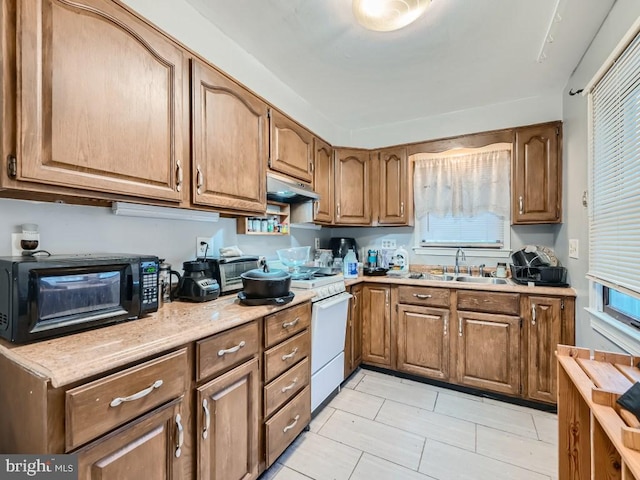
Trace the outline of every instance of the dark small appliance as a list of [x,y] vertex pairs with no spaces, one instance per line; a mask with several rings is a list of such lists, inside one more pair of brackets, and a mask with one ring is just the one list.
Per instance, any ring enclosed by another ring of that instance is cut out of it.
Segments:
[[535,247],[529,246],[512,253],[511,276],[516,283],[527,285],[531,283],[537,286],[564,287],[570,286],[566,282],[567,271],[565,267],[561,266],[554,254],[547,247]]
[[359,262],[359,256],[357,244],[355,238],[343,237],[332,237],[329,241],[329,247],[332,251],[333,257],[336,258],[344,258],[350,249],[354,250],[357,259]]
[[220,295],[220,287],[217,281],[209,276],[209,266],[206,262],[198,261],[188,261],[183,263],[183,268],[184,272],[179,282],[176,292],[175,297],[183,300],[195,302],[204,302],[214,300]]

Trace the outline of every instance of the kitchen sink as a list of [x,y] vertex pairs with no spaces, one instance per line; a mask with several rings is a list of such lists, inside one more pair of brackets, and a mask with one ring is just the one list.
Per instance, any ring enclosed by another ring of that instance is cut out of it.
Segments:
[[486,277],[464,276],[459,276],[455,278],[455,281],[462,282],[474,283],[485,284],[508,284],[508,280],[503,278]]

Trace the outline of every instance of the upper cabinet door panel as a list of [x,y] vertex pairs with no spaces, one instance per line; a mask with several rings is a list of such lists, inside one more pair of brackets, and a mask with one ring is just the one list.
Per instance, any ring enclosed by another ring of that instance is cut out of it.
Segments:
[[335,153],[335,165],[336,211],[335,224],[348,224],[367,225],[371,223],[371,211],[369,187],[370,164],[368,151],[337,149]]
[[163,200],[178,201],[182,200],[181,170],[188,161],[188,152],[185,96],[188,88],[185,58],[180,48],[112,2],[104,0],[84,0],[77,2],[62,0],[32,0],[18,3],[18,35],[19,105],[18,179]]
[[266,167],[268,155],[268,121],[266,105],[248,92],[213,69],[192,59],[192,70],[193,186],[193,203],[246,212],[263,212],[266,208]]
[[391,225],[406,224],[410,223],[408,219],[411,207],[408,195],[409,178],[408,177],[408,162],[405,148],[397,148],[392,150],[384,150],[379,153],[380,190],[379,205],[379,214],[378,223]]
[[331,146],[324,142],[316,138],[314,141],[314,189],[321,197],[315,202],[314,217],[314,222],[330,224],[333,222],[334,200],[334,178],[333,151]]
[[271,140],[270,149],[270,160],[269,165],[270,169],[292,176],[309,183],[313,180],[312,164],[313,148],[313,138],[312,134],[287,117],[277,111],[271,110],[270,127]]
[[516,141],[514,169],[514,186],[512,210],[512,219],[514,224],[539,223],[557,223],[561,221],[561,203],[562,165],[560,149],[560,123],[555,123],[522,128],[516,131]]

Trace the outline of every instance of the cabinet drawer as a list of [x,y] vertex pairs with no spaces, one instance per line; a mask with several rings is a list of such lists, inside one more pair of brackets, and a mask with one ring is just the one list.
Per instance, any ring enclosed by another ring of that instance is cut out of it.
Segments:
[[310,325],[311,313],[311,307],[309,303],[305,303],[279,312],[275,314],[265,317],[265,344],[267,348],[272,346],[284,340],[305,329]]
[[265,353],[265,382],[269,382],[274,379],[293,365],[309,355],[310,349],[310,339],[309,330],[305,331],[297,335],[277,346],[272,348]]
[[66,412],[66,447],[69,451],[162,404],[181,395],[186,391],[189,375],[186,350],[183,349],[73,389],[66,392],[65,404]]
[[402,286],[398,288],[398,302],[402,304],[408,304],[443,307],[448,307],[449,305],[450,290],[441,288],[416,287],[412,286]]
[[282,453],[310,421],[311,411],[310,386],[307,386],[304,390],[291,400],[284,408],[265,423],[266,455],[267,467],[273,464]]
[[492,313],[499,313],[515,315],[520,315],[520,298],[519,294],[495,292],[489,292],[467,291],[459,290],[457,296],[457,308],[460,310],[465,310]]
[[223,371],[250,358],[259,352],[260,340],[258,322],[255,321],[221,333],[200,341],[196,342],[196,348],[197,368],[196,377],[198,381]]
[[310,374],[310,367],[308,357],[301,362],[293,367],[268,385],[264,387],[264,413],[266,419],[298,392],[309,384]]

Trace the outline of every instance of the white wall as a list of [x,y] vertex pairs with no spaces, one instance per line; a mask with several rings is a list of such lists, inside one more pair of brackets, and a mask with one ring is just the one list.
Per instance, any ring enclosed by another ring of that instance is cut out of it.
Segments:
[[[619,350],[616,346],[591,329],[588,317],[583,309],[588,306],[588,283],[585,277],[588,269],[588,211],[582,204],[582,196],[584,191],[588,190],[588,124],[587,97],[582,95],[570,96],[569,91],[583,88],[600,68],[624,35],[640,15],[640,2],[636,0],[617,0],[606,20],[568,82],[563,96],[564,146],[564,216],[566,220],[559,233],[556,245],[556,251],[563,263],[568,266],[571,285],[577,290],[578,295],[576,309],[576,337],[577,345],[607,350]],[[568,239],[579,239],[579,259],[568,259]]]
[[146,253],[165,258],[177,270],[182,271],[182,262],[195,259],[196,236],[214,237],[214,253],[222,246],[238,245],[244,253],[276,258],[276,249],[307,244],[313,246],[314,237],[328,236],[328,231],[292,229],[290,236],[253,236],[236,234],[236,219],[222,218],[217,223],[115,216],[110,208],[0,199],[0,256],[11,256],[10,232],[21,232],[20,225],[24,223],[39,224],[41,247],[55,254],[70,253]]

